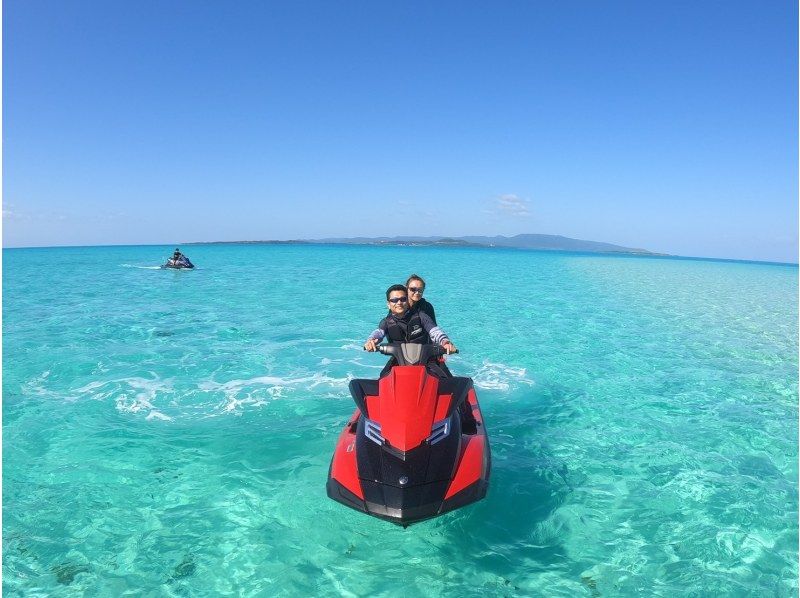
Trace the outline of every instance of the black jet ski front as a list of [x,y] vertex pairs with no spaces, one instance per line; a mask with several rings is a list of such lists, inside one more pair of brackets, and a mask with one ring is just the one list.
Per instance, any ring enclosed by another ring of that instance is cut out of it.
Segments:
[[394,356],[398,364],[380,380],[355,379],[350,382],[350,390],[357,408],[339,436],[329,471],[327,493],[330,498],[358,511],[404,526],[438,516],[482,499],[487,492],[491,465],[489,442],[472,380],[465,377],[439,378],[429,373],[424,365],[431,358],[443,354],[445,350],[436,345],[394,343],[378,347],[382,353]]
[[161,266],[161,268],[166,269],[194,269],[195,266],[187,259],[185,260],[174,260],[170,259],[167,263]]

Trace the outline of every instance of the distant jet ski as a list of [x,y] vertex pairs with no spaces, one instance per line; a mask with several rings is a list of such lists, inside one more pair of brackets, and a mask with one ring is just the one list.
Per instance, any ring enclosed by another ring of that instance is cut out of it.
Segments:
[[174,253],[172,257],[162,266],[162,268],[181,269],[193,269],[194,266],[189,259],[185,255],[180,252],[179,248],[176,248]]
[[162,268],[179,269],[192,269],[195,267],[187,257],[183,256],[183,258],[177,260],[170,258],[167,263],[162,266]]

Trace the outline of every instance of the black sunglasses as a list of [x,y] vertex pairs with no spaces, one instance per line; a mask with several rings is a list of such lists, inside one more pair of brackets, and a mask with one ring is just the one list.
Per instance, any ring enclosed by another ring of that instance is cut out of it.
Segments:
[[407,297],[395,297],[387,300],[391,303],[396,303],[400,302],[403,303],[407,303],[408,300]]
[[424,291],[424,287],[409,287],[408,290],[412,293],[418,293],[422,294]]

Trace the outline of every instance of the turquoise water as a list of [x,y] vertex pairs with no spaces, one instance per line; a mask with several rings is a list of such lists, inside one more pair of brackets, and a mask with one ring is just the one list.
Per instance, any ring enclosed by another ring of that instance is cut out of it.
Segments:
[[[175,272],[148,268],[164,261],[173,247],[129,247],[4,250],[3,261],[3,590],[8,596],[234,595],[411,596],[797,595],[798,583],[798,269],[791,266],[519,251],[464,249],[241,245],[183,247],[199,270]],[[384,289],[413,271],[424,275],[439,321],[462,351],[448,362],[453,372],[474,378],[493,448],[493,472],[486,501],[404,530],[327,500],[325,484],[331,451],[353,405],[347,393],[348,378],[377,376],[384,358],[361,351],[359,346],[385,312]]]

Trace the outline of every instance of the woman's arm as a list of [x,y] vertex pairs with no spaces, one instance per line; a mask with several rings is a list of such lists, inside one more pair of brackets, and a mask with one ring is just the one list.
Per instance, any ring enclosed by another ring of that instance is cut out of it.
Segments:
[[369,336],[364,345],[365,350],[370,351],[375,351],[376,347],[386,335],[388,328],[386,324],[386,319],[384,318],[379,322],[378,326]]

